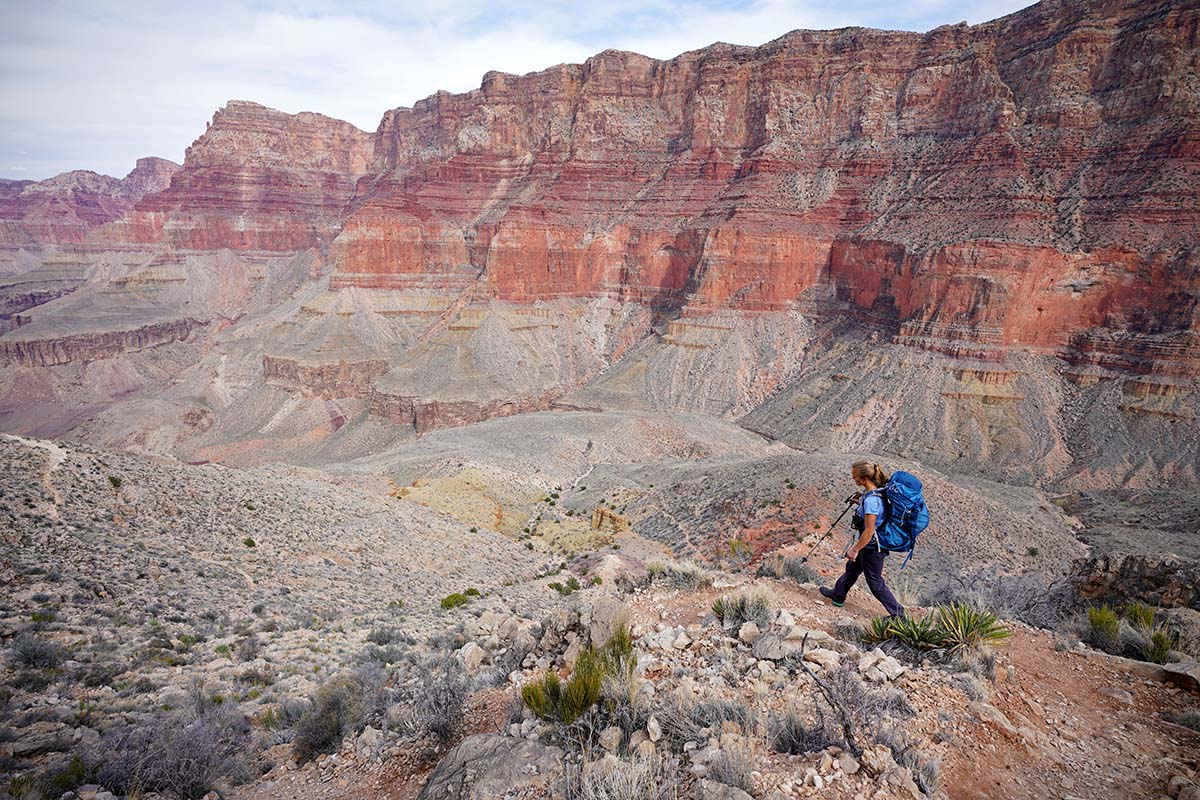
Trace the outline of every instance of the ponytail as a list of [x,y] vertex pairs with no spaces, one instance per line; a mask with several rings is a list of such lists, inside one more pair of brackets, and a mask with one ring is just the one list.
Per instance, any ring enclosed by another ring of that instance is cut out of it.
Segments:
[[885,485],[890,479],[890,474],[882,466],[877,463],[866,461],[857,461],[852,466],[852,472],[857,477],[868,479],[873,482],[876,486],[881,487]]

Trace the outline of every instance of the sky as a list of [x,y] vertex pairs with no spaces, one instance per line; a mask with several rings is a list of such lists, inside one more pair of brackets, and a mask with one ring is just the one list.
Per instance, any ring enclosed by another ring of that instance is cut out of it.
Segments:
[[182,162],[185,148],[203,132],[214,111],[231,99],[250,100],[289,112],[317,111],[374,132],[383,112],[444,90],[459,92],[476,88],[489,69],[521,74],[566,62],[578,62],[611,47],[665,59],[718,41],[757,46],[798,28],[825,29],[853,26],[922,31],[963,21],[974,24],[1012,13],[1032,0],[837,0],[612,0],[592,3],[527,0],[434,0],[386,2],[307,0],[294,2],[215,0],[164,2],[133,0],[0,0],[0,178],[38,180],[76,168],[122,177],[132,169],[138,157],[152,155]]

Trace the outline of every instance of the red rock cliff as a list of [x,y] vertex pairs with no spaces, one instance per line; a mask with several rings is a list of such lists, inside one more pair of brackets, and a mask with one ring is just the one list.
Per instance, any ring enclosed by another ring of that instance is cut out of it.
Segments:
[[399,287],[481,272],[501,297],[518,300],[610,292],[688,308],[787,308],[817,284],[832,283],[853,312],[887,325],[906,343],[987,356],[1001,346],[1039,346],[1081,361],[1193,374],[1197,371],[1197,282],[1200,221],[1200,105],[1196,82],[1200,9],[1187,2],[1046,2],[985,25],[943,27],[925,34],[869,31],[795,32],[759,48],[717,45],[663,62],[628,53],[605,52],[585,62],[520,77],[489,72],[479,90],[460,95],[444,93],[385,115],[375,138],[373,178],[334,244],[335,286]]

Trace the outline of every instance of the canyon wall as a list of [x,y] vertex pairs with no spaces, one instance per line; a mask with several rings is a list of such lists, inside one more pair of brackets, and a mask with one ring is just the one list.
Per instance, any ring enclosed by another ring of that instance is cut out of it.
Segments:
[[[617,50],[524,76],[489,72],[476,91],[438,94],[384,114],[374,134],[316,113],[288,114],[239,100],[228,103],[187,151],[182,167],[148,158],[123,180],[72,172],[41,183],[0,182],[0,351],[21,370],[54,369],[134,352],[147,375],[156,357],[183,342],[202,355],[182,376],[161,372],[153,386],[186,385],[176,402],[210,416],[194,397],[220,397],[213,437],[239,397],[265,405],[278,392],[363,403],[369,415],[422,430],[544,408],[667,408],[738,417],[767,435],[850,448],[862,443],[853,426],[865,420],[937,414],[939,459],[969,458],[992,469],[1059,475],[1074,458],[1096,465],[1104,429],[1152,444],[1144,455],[1158,470],[1179,456],[1177,426],[1195,418],[1200,356],[1200,9],[1185,0],[1047,0],[997,21],[914,33],[860,29],[792,32],[757,48],[717,44],[663,61]],[[902,370],[871,391],[901,396],[919,383],[922,401],[911,406],[856,396],[841,384],[875,363],[873,350],[926,369],[920,382]],[[1105,429],[1074,424],[1083,406],[1114,423]],[[832,348],[842,335],[863,346],[835,359]],[[1140,460],[1110,472],[1129,476],[1143,469]]]

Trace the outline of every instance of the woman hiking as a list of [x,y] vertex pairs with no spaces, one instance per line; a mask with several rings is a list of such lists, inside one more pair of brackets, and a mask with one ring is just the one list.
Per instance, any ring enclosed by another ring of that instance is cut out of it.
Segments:
[[852,465],[851,474],[856,484],[863,489],[853,521],[853,527],[861,533],[845,552],[847,563],[844,572],[832,589],[822,586],[818,590],[836,606],[843,606],[847,595],[861,574],[865,574],[868,587],[873,595],[884,607],[890,618],[903,618],[904,610],[885,583],[882,572],[887,551],[880,549],[876,536],[876,524],[884,509],[880,490],[891,477],[879,464],[860,460]]

